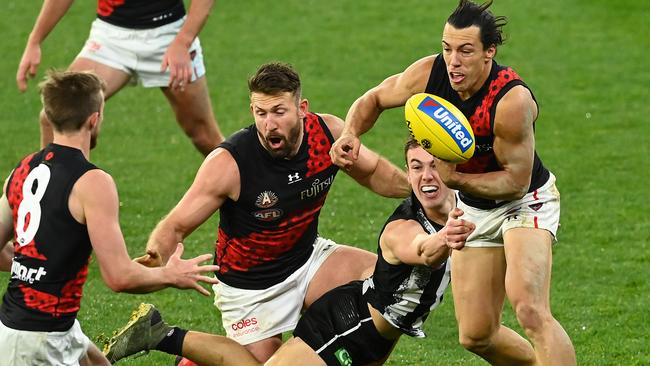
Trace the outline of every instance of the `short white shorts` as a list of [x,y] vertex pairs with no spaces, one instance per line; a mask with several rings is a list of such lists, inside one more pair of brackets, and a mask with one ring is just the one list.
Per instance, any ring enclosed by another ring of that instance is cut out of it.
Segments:
[[470,247],[498,247],[503,246],[503,233],[512,228],[535,228],[547,230],[552,234],[555,241],[560,215],[560,194],[555,185],[555,176],[551,173],[548,181],[540,188],[525,195],[522,199],[510,202],[498,208],[486,210],[475,208],[466,204],[459,200],[458,205],[464,212],[463,219],[473,222],[476,226],[475,231],[468,237],[465,246]]
[[91,341],[82,331],[79,323],[76,319],[69,331],[59,332],[41,332],[17,330],[7,327],[0,321],[0,366],[67,365],[79,365],[79,360],[85,356]]
[[[170,74],[168,70],[163,73],[160,69],[163,56],[169,46],[178,33],[186,18],[170,23],[153,29],[132,29],[115,26],[99,19],[93,21],[89,36],[83,48],[77,57],[86,58],[122,71],[132,76],[131,82],[135,84],[139,82],[145,87],[166,87],[169,83]],[[206,74],[200,42],[197,36],[189,49],[192,56],[193,70],[192,81]]]
[[313,277],[322,264],[339,246],[333,241],[318,237],[314,243],[314,250],[306,263],[284,281],[267,289],[257,290],[240,289],[221,283],[212,286],[215,293],[215,305],[221,312],[223,326],[228,337],[244,345],[256,342],[287,331],[293,330],[299,319],[308,287]]

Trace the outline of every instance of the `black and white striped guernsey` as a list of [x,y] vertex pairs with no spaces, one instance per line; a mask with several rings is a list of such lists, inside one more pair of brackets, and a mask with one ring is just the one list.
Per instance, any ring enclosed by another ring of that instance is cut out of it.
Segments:
[[[405,264],[393,265],[384,260],[380,246],[377,247],[378,258],[373,276],[365,280],[364,287],[365,296],[369,304],[379,311],[388,322],[408,335],[420,338],[427,336],[422,329],[423,324],[431,310],[435,309],[442,300],[444,292],[450,281],[450,260],[445,261],[439,268],[433,268],[421,265],[416,266]],[[433,234],[444,227],[427,219],[417,198],[413,195],[404,200],[388,219],[383,228],[382,233],[388,223],[397,220],[416,220],[428,234]]]

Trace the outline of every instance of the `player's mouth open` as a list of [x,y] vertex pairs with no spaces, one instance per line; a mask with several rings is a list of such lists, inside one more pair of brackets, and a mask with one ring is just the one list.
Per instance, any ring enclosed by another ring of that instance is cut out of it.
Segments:
[[267,140],[269,144],[272,148],[276,148],[280,147],[283,141],[284,140],[280,137],[272,136],[274,137],[268,137]]
[[426,194],[432,194],[438,191],[439,187],[434,185],[425,185],[420,187],[421,191],[422,192]]
[[459,83],[463,81],[465,77],[465,75],[461,73],[455,72],[450,72],[449,75],[450,80],[454,83]]

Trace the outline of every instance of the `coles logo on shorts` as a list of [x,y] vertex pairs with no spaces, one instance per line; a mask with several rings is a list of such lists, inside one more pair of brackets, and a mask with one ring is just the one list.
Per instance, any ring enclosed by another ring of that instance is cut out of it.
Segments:
[[236,323],[231,324],[231,328],[234,333],[232,337],[237,337],[242,336],[246,334],[254,333],[260,330],[258,323],[257,317],[250,317],[252,318],[243,319]]

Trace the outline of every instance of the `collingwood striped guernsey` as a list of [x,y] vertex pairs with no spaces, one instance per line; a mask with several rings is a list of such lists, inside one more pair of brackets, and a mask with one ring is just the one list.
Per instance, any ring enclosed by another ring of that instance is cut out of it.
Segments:
[[[378,258],[373,276],[364,281],[364,295],[368,303],[380,312],[387,322],[410,336],[421,338],[427,336],[421,328],[431,310],[435,309],[442,300],[444,292],[450,281],[450,261],[448,260],[438,268],[433,268],[420,265],[416,266],[405,264],[393,265],[384,260],[380,246],[377,247]],[[388,223],[397,220],[416,220],[428,234],[432,234],[442,229],[442,226],[427,219],[417,198],[412,194],[410,198],[405,199],[397,208],[385,223],[383,231]]]

